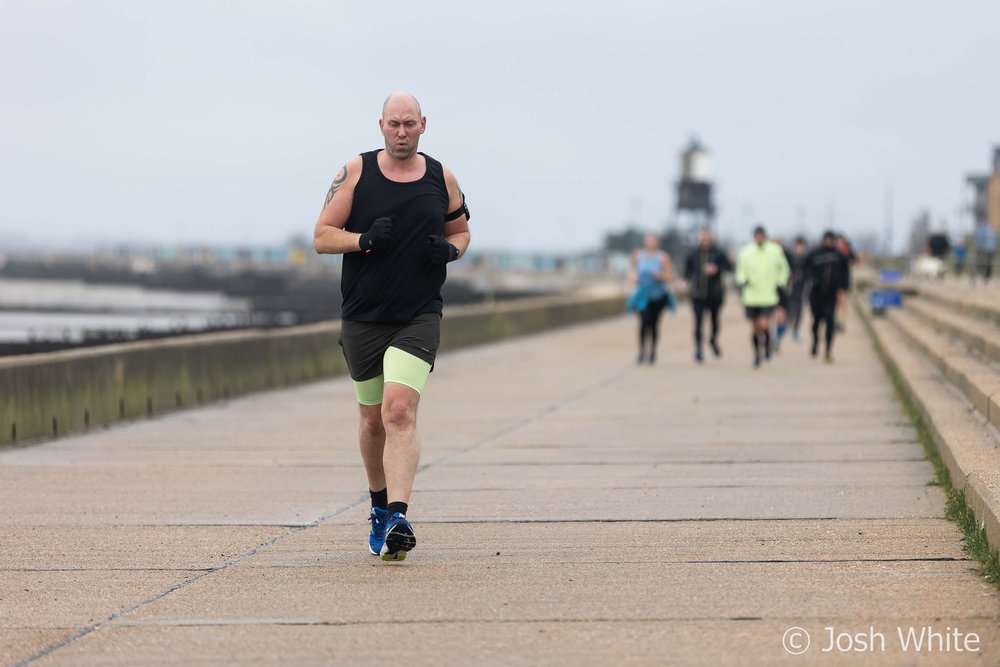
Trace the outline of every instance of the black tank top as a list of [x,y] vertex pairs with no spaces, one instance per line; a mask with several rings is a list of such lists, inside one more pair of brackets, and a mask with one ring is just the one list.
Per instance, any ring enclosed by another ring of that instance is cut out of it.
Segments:
[[405,183],[392,181],[385,177],[377,164],[378,150],[362,154],[362,172],[355,189],[351,213],[345,228],[348,232],[365,233],[377,217],[394,216],[393,243],[389,247],[373,249],[371,253],[353,252],[344,254],[341,287],[343,300],[342,315],[344,320],[367,322],[407,323],[418,315],[430,312],[442,313],[442,299],[440,291],[446,277],[446,266],[434,266],[429,259],[428,236],[442,234],[449,199],[441,163],[422,153],[426,164],[425,174],[417,181]]

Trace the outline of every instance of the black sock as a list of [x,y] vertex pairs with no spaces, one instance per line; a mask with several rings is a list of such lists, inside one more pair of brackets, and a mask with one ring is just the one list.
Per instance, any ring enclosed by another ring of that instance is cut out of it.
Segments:
[[751,337],[752,345],[755,357],[759,355],[759,343],[758,336],[757,332],[754,332]]
[[408,508],[408,504],[404,502],[394,501],[388,504],[387,509],[387,513],[390,517],[395,513],[399,513],[405,515]]
[[371,504],[373,508],[386,509],[388,501],[387,488],[385,488],[379,491],[374,491],[370,490]]
[[771,336],[769,328],[763,332],[764,339],[764,343],[765,351],[770,350],[771,340],[770,342]]

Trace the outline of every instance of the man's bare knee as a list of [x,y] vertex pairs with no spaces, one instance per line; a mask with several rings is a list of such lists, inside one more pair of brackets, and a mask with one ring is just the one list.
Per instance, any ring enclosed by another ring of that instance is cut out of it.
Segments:
[[360,427],[363,432],[372,436],[378,436],[384,434],[384,427],[382,415],[382,405],[366,406],[362,405],[360,411]]
[[400,392],[393,395],[387,395],[382,405],[382,422],[386,428],[401,429],[411,428],[415,424],[418,395],[410,390],[413,395]]

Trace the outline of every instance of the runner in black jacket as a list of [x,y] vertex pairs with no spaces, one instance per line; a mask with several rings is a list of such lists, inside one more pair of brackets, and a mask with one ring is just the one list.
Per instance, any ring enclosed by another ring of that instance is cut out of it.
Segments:
[[806,240],[801,237],[797,237],[794,242],[793,250],[791,254],[790,266],[791,272],[789,298],[788,321],[793,333],[793,340],[799,342],[799,332],[805,289],[806,278],[805,271],[805,260],[809,252]]
[[819,345],[819,328],[821,321],[825,326],[825,362],[832,363],[832,349],[836,326],[836,312],[839,292],[847,289],[849,268],[848,261],[838,248],[835,233],[827,231],[823,236],[821,245],[813,250],[807,255],[804,266],[805,273],[810,283],[809,299],[813,318],[811,356],[817,356]]
[[722,278],[724,273],[733,270],[732,264],[724,251],[718,248],[710,231],[704,227],[698,231],[698,247],[693,250],[686,259],[684,275],[689,287],[689,297],[694,311],[694,320],[695,360],[700,363],[703,359],[702,344],[703,337],[702,330],[703,316],[706,308],[710,314],[711,326],[710,346],[716,358],[722,354],[718,342],[719,325],[718,316],[724,297],[725,289]]

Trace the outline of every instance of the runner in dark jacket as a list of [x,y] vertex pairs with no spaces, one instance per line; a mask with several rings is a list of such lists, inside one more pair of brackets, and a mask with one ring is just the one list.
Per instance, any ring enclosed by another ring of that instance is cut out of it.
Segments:
[[828,230],[823,236],[821,245],[810,251],[805,260],[804,270],[810,285],[809,297],[813,319],[811,356],[817,356],[819,345],[819,327],[822,322],[825,326],[825,362],[832,363],[832,348],[836,327],[836,317],[838,294],[847,289],[849,271],[848,258],[838,249],[836,236]]
[[724,251],[718,248],[710,231],[704,228],[698,232],[698,246],[688,256],[685,263],[684,277],[688,284],[689,296],[694,314],[695,360],[700,363],[703,359],[702,343],[703,339],[702,326],[705,311],[709,311],[711,326],[710,346],[716,358],[722,354],[718,344],[719,324],[719,313],[724,299],[725,287],[723,281],[723,273],[733,270],[732,264]]
[[802,237],[797,237],[794,242],[790,263],[791,272],[788,309],[788,323],[792,330],[793,340],[798,342],[803,302],[804,298],[806,281],[805,268],[805,260],[809,252],[806,240]]

